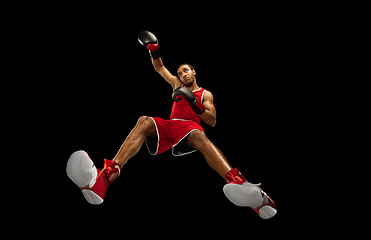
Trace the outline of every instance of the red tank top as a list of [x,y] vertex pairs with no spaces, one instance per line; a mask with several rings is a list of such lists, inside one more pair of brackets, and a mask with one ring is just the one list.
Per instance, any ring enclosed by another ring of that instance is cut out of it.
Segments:
[[[182,101],[176,102],[174,100],[170,117],[171,120],[181,119],[182,120],[191,120],[196,122],[200,124],[201,126],[201,119],[192,109],[188,101],[184,99],[180,100]],[[202,103],[203,103],[203,97],[205,91],[207,91],[203,88],[199,88],[198,90],[193,91],[193,95],[194,94],[196,99]]]

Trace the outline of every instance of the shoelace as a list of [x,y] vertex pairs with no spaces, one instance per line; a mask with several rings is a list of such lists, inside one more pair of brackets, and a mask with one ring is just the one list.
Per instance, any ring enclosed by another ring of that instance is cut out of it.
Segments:
[[238,180],[239,181],[244,181],[238,176],[232,176],[233,180],[234,181]]
[[107,166],[107,161],[106,160],[108,159],[104,159],[104,167],[100,172],[94,181],[96,181],[101,175],[105,170],[109,170],[109,172],[112,168]]
[[[238,176],[235,176],[229,173],[227,173],[229,177],[230,177],[234,180],[231,181],[236,181],[236,180],[240,181],[244,181]],[[254,184],[253,184],[249,182],[246,183],[248,183],[255,186],[260,186],[261,184],[262,183]]]
[[235,181],[238,180],[239,181],[243,181],[239,176],[235,176],[229,173],[228,172],[228,176],[232,178],[234,182]]

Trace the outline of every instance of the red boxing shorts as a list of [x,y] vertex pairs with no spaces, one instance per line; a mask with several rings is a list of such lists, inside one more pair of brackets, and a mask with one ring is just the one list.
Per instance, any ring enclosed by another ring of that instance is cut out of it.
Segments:
[[153,155],[156,155],[166,151],[172,148],[172,154],[175,156],[179,156],[191,153],[197,150],[191,148],[187,145],[186,141],[181,141],[184,139],[192,132],[198,130],[204,132],[203,128],[196,122],[191,120],[180,120],[182,119],[165,120],[161,118],[151,117],[155,124],[157,136],[157,139],[147,137],[145,141],[149,152]]

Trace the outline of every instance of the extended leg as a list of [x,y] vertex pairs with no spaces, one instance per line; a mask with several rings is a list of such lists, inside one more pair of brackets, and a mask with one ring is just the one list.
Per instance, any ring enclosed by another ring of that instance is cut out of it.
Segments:
[[272,199],[262,190],[258,186],[257,184],[252,184],[246,181],[237,168],[232,169],[225,157],[221,152],[206,136],[202,131],[194,131],[188,136],[187,143],[190,146],[200,151],[204,156],[209,165],[216,171],[226,180],[228,177],[229,182],[224,186],[223,191],[229,200],[238,206],[244,206],[253,208],[255,211],[261,218],[266,219],[273,217],[277,213],[276,206]]
[[116,180],[119,176],[121,171],[121,167],[132,157],[138,152],[147,136],[156,137],[156,128],[152,120],[149,117],[141,116],[136,125],[128,136],[115,157],[112,161],[105,159],[104,166],[102,170],[97,169],[87,153],[83,151],[77,151],[71,155],[68,161],[66,170],[69,177],[80,189],[88,202],[92,204],[99,204],[103,203],[107,191],[112,182]]
[[116,155],[113,160],[121,166],[121,167],[131,158],[139,151],[143,143],[147,136],[156,137],[156,131],[155,126],[152,120],[149,117],[143,116],[139,118],[139,119],[136,125],[127,137],[120,149]]
[[227,181],[226,177],[226,173],[230,171],[232,168],[231,166],[223,154],[207,137],[202,131],[194,131],[188,136],[187,140],[187,144],[195,149],[199,151],[204,155],[205,159],[211,168],[213,169],[221,176]]

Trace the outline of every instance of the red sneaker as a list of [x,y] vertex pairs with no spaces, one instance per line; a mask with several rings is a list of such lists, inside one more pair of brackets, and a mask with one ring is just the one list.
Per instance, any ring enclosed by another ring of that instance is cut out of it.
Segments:
[[101,171],[95,167],[93,162],[85,151],[77,151],[71,155],[68,161],[66,170],[69,178],[79,187],[83,194],[85,198],[89,203],[98,205],[102,203],[105,196],[108,188],[111,183],[120,175],[121,167],[116,162],[109,160],[105,159],[104,167]]
[[259,188],[260,184],[252,184],[246,181],[244,177],[236,167],[227,173],[226,177],[229,182],[224,186],[223,190],[228,199],[232,202],[238,206],[245,206],[253,208],[257,212],[261,218],[266,219],[273,217],[277,212],[275,204],[267,194]]

